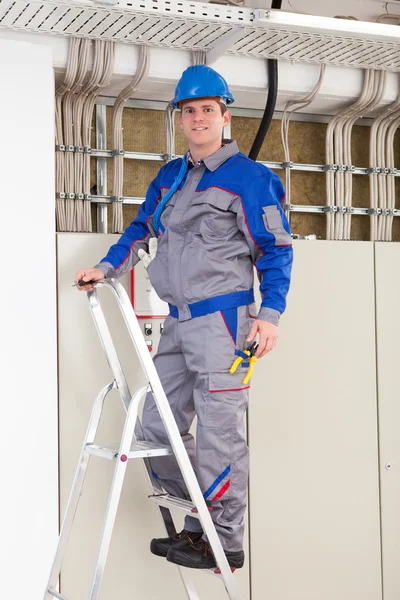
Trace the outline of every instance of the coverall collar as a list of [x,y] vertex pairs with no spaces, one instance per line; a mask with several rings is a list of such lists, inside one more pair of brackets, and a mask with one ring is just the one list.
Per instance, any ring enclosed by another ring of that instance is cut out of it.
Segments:
[[203,162],[207,169],[213,172],[217,170],[224,162],[239,152],[238,146],[235,140],[223,140],[222,142],[224,145],[216,152],[209,156],[204,158],[201,162]]

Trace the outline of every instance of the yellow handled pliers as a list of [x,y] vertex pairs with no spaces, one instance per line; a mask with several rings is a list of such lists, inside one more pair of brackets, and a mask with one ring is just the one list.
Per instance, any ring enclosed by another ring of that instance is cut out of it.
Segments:
[[257,362],[257,358],[254,356],[258,346],[257,342],[253,342],[250,348],[242,351],[238,350],[236,351],[237,357],[231,367],[230,372],[231,374],[235,373],[238,367],[244,359],[249,359],[249,367],[244,378],[241,382],[245,385],[247,384],[252,376],[254,368],[255,363]]

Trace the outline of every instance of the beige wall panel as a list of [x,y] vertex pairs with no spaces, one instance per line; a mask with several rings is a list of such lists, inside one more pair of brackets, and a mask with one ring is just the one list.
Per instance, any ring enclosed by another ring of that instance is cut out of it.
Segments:
[[400,573],[399,568],[400,546],[400,438],[399,432],[400,424],[399,381],[399,360],[398,341],[400,337],[399,305],[400,289],[399,267],[400,261],[400,244],[377,243],[376,248],[376,287],[377,321],[378,379],[381,487],[382,519],[383,565],[384,600],[397,600],[400,596]]
[[272,354],[258,363],[252,386],[248,423],[251,455],[250,486],[250,534],[252,554],[252,600],[381,600],[379,494],[375,350],[373,245],[369,243],[343,242],[299,242],[295,243],[294,272],[287,313],[281,319],[279,344]]
[[[64,513],[92,406],[96,395],[112,378],[92,320],[86,295],[71,287],[77,269],[93,265],[104,256],[109,246],[118,239],[119,235],[85,234],[58,234],[58,290],[59,368],[60,490],[61,516]],[[147,498],[150,492],[142,461],[131,461],[127,473],[104,579],[101,600],[115,600],[119,598],[137,598],[149,600],[184,600],[186,596],[177,568],[149,552],[150,538],[165,534],[159,511]],[[92,456],[82,497],[62,574],[62,594],[74,600],[86,600],[110,486],[114,464]],[[116,343],[132,393],[145,382],[115,302],[107,290],[99,290],[99,296],[104,299],[104,310],[116,335]],[[120,439],[125,413],[117,393],[113,391],[108,397],[99,436],[100,442],[111,443]],[[215,600],[227,600],[221,580],[195,572],[194,577],[200,597]],[[249,600],[249,559],[237,576],[244,600]],[[122,278],[122,283],[128,288],[128,276]],[[246,538],[245,551],[249,555]]]

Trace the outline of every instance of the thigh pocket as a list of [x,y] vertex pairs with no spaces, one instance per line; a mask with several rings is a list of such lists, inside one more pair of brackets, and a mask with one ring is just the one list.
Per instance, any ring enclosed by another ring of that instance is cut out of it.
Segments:
[[242,384],[243,372],[233,374],[227,373],[209,373],[209,386],[207,408],[207,426],[212,427],[225,429],[236,428],[241,422],[248,403],[248,391],[251,386]]

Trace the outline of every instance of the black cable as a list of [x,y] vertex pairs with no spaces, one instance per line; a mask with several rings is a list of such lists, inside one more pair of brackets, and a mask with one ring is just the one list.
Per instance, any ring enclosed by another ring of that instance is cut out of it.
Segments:
[[[278,89],[278,64],[276,59],[268,59],[268,94],[267,101],[262,119],[256,136],[248,157],[255,161],[257,158],[268,131],[272,119],[276,104]],[[282,0],[272,0],[272,9],[280,9],[282,4]]]

